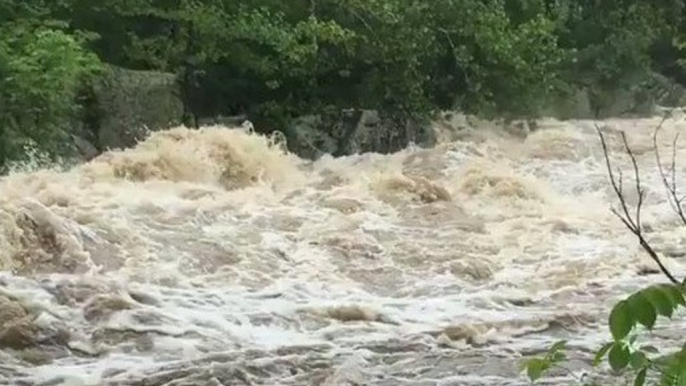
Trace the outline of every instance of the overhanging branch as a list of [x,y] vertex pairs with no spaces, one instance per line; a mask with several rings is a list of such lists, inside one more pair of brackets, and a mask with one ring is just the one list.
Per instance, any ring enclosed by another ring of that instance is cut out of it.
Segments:
[[635,187],[638,198],[636,206],[635,215],[632,217],[630,209],[623,191],[622,171],[618,170],[619,181],[615,176],[610,159],[607,143],[600,127],[596,123],[595,127],[600,138],[609,178],[613,189],[620,203],[621,211],[612,207],[612,211],[621,221],[638,239],[640,245],[644,250],[658,266],[661,272],[674,284],[681,284],[663,263],[659,256],[645,238],[643,234],[643,230],[641,222],[641,211],[644,203],[645,193],[642,187],[639,168],[635,155],[630,147],[625,133],[621,131],[621,136],[625,152],[629,155],[633,169],[635,181]]

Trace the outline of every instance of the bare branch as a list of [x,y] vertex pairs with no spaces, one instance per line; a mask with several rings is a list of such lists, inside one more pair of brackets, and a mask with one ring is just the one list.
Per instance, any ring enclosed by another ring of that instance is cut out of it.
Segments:
[[670,115],[667,113],[663,118],[654,132],[653,138],[653,142],[655,149],[655,155],[658,168],[663,184],[667,191],[669,204],[679,217],[684,225],[686,225],[686,215],[681,205],[684,198],[679,198],[679,194],[677,186],[676,173],[676,151],[679,134],[676,134],[673,140],[672,147],[672,154],[670,170],[671,176],[671,183],[662,165],[658,142],[657,140],[658,134],[664,123]]
[[620,204],[624,215],[624,219],[628,224],[630,230],[635,233],[640,232],[640,228],[636,225],[631,217],[626,201],[623,194],[623,183],[621,170],[618,171],[619,177],[619,183],[615,178],[612,168],[605,138],[597,124],[595,126],[600,138],[611,184],[617,196],[620,200]]
[[[620,203],[621,211],[612,208],[612,213],[616,215],[621,221],[638,239],[639,243],[644,251],[651,257],[658,266],[663,274],[674,284],[681,284],[663,263],[658,255],[644,237],[642,232],[641,217],[641,210],[644,202],[645,192],[641,185],[640,173],[637,160],[629,144],[625,133],[621,131],[621,136],[625,151],[629,156],[633,167],[637,197],[637,201],[635,214],[635,218],[632,218],[626,199],[623,193],[623,176],[620,168],[617,169],[618,180],[615,176],[612,167],[606,141],[601,130],[596,123],[595,126],[601,141],[603,152],[608,173],[612,187]],[[666,181],[666,177],[662,180]],[[672,197],[676,198],[676,194]]]
[[672,146],[672,161],[671,165],[672,181],[672,186],[675,190],[676,188],[676,152],[677,144],[679,136],[679,133],[677,133],[674,138]]
[[611,209],[612,213],[616,215],[624,224],[627,228],[629,228],[632,233],[638,236],[639,235],[637,231],[633,227],[616,209],[612,208]]
[[[641,231],[641,210],[643,202],[644,196],[644,192],[641,186],[640,179],[640,175],[638,165],[634,154],[629,145],[625,132],[622,131],[621,134],[625,149],[627,153],[630,157],[634,170],[636,186],[637,198],[635,225],[639,234]],[[627,206],[624,204],[625,208]]]

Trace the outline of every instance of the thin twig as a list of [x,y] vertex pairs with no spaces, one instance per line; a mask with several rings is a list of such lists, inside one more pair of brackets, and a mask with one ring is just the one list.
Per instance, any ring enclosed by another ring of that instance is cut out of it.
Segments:
[[671,176],[671,184],[666,173],[663,168],[657,138],[658,134],[664,123],[671,114],[667,112],[653,134],[653,142],[655,149],[656,160],[659,172],[663,183],[668,193],[668,200],[672,208],[677,214],[684,225],[686,225],[686,214],[681,204],[685,198],[679,198],[679,194],[677,186],[676,173],[676,160],[677,144],[679,137],[678,132],[675,136],[672,143],[672,153],[670,170]]
[[601,130],[596,123],[596,129],[600,137],[604,155],[605,155],[606,164],[611,183],[614,190],[616,194],[620,200],[620,204],[625,215],[624,220],[629,223],[631,229],[635,234],[638,230],[638,228],[631,217],[629,210],[622,191],[623,187],[622,175],[621,170],[618,170],[619,178],[619,185],[616,180],[613,173],[606,142]]
[[638,200],[636,207],[636,215],[635,224],[638,232],[641,233],[641,210],[645,193],[641,186],[640,179],[640,175],[638,166],[637,161],[634,154],[629,145],[625,132],[621,131],[621,135],[625,149],[627,153],[630,157],[634,170],[636,186],[636,191],[638,196],[637,200]]
[[676,166],[676,152],[677,144],[679,137],[680,133],[677,133],[674,138],[672,145],[672,161],[671,165],[672,179],[672,185],[675,189],[676,187],[676,180],[675,176]]

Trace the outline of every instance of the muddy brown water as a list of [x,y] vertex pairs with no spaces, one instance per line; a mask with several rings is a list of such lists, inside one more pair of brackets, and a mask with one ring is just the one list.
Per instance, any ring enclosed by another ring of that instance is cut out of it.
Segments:
[[[541,120],[540,129],[524,138],[512,136],[486,121],[458,133],[456,122],[441,125],[442,144],[432,149],[411,148],[392,155],[369,154],[308,162],[283,152],[277,142],[240,130],[209,126],[198,131],[178,128],[155,134],[132,150],[111,152],[70,170],[18,170],[0,181],[0,385],[214,386],[227,385],[526,385],[518,366],[523,358],[540,352],[557,339],[568,339],[575,352],[571,368],[580,375],[590,354],[609,336],[605,324],[612,303],[635,288],[664,280],[647,269],[653,265],[608,208],[616,202],[609,187],[594,122]],[[661,118],[605,121],[614,163],[625,168],[629,165],[615,133],[624,129],[638,156],[647,196],[643,215],[649,238],[675,273],[686,275],[685,234],[667,202],[652,152],[652,130]],[[659,140],[668,153],[673,135],[686,128],[682,116],[666,121]],[[674,322],[649,337],[667,345],[681,335],[686,324]],[[677,163],[686,167],[686,147],[678,142]],[[548,383],[565,384],[571,378],[556,372]]]

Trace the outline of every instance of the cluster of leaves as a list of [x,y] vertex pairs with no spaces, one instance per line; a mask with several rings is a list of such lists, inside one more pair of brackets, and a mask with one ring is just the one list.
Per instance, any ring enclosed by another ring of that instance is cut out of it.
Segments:
[[105,0],[95,3],[83,0],[64,0],[52,15],[68,22],[73,29],[97,34],[99,38],[91,47],[107,62],[130,68],[176,72],[188,88],[188,107],[198,115],[228,115],[245,113],[260,116],[295,115],[319,112],[327,108],[367,108],[421,115],[439,109],[456,109],[491,115],[535,115],[550,96],[577,86],[593,88],[613,87],[626,74],[650,70],[649,48],[655,41],[673,33],[669,27],[681,19],[683,8],[682,0],[600,2],[593,0],[434,0],[297,0],[286,2],[271,0],[178,0]]
[[47,20],[40,7],[21,6],[4,1],[0,3],[0,168],[9,160],[19,160],[33,150],[51,158],[67,151],[63,148],[79,106],[75,101],[83,83],[100,71],[100,62],[96,55],[85,48],[82,38],[65,32],[63,23]]
[[[610,368],[617,374],[629,371],[633,376],[635,386],[643,386],[647,379],[657,379],[656,385],[673,386],[686,385],[686,343],[677,351],[667,354],[661,354],[655,346],[637,344],[641,329],[652,331],[659,315],[671,319],[678,308],[686,306],[683,285],[664,284],[645,288],[618,302],[611,311],[608,323],[613,340],[603,345],[597,352],[593,361],[593,367],[599,366],[606,357]],[[561,341],[552,346],[545,357],[529,359],[525,364],[529,379],[533,382],[539,379],[548,371],[557,367],[561,368],[567,357],[564,351],[567,342]]]

